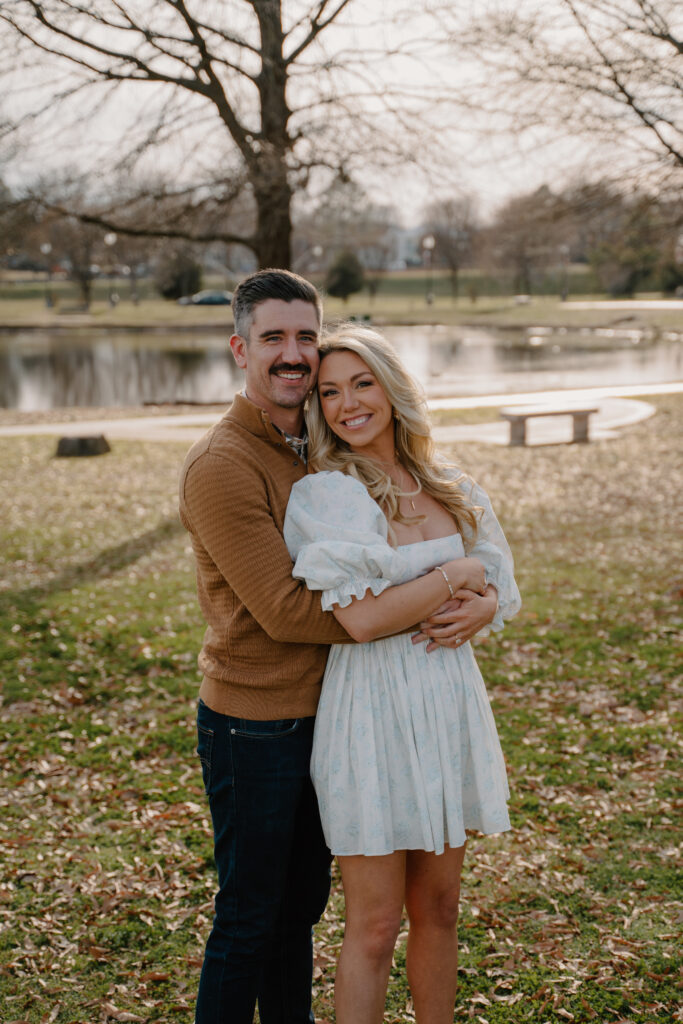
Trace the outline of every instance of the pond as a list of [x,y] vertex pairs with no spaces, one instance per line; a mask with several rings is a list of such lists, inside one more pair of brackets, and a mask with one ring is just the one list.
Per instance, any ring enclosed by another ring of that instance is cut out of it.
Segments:
[[[31,411],[72,406],[136,406],[147,403],[227,403],[242,383],[242,373],[235,367],[225,335],[214,331],[198,332],[87,330],[70,331],[0,330],[0,407]],[[680,335],[669,334],[654,340],[635,330],[600,329],[596,331],[535,328],[515,331],[443,326],[396,326],[383,329],[430,397],[506,393],[574,387],[660,383],[683,379],[683,346]]]

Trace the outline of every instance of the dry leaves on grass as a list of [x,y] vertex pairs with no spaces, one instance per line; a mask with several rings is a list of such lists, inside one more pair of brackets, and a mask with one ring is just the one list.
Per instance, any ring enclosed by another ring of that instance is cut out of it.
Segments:
[[[24,440],[5,449],[6,516],[0,535],[5,590],[0,603],[2,656],[10,669],[0,713],[0,824],[1,1020],[39,1024],[90,1024],[120,1019],[179,1024],[190,1020],[215,884],[209,820],[194,750],[195,655],[203,632],[184,535],[158,529],[174,513],[176,470],[182,450],[161,445],[129,445],[79,467],[52,462],[44,441]],[[675,879],[680,689],[673,649],[680,631],[680,459],[670,439],[681,434],[683,402],[662,400],[660,414],[612,442],[560,449],[511,450],[468,446],[456,454],[491,495],[516,555],[525,608],[504,633],[477,646],[510,769],[514,832],[470,841],[464,879],[457,1019],[516,1024],[561,1020],[667,1022],[676,1014],[676,921],[681,909]],[[333,978],[344,926],[339,883],[316,935],[315,992],[318,1018],[333,1022]],[[404,934],[396,955],[385,1019],[394,1022],[414,1019],[405,979]]]

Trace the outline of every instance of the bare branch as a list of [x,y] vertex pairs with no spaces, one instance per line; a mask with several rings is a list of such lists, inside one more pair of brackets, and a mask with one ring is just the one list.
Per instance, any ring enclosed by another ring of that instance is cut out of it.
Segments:
[[487,121],[499,131],[511,128],[518,136],[552,144],[568,138],[597,140],[597,152],[610,145],[614,165],[623,174],[649,174],[653,187],[680,179],[683,166],[683,69],[681,35],[683,24],[677,0],[548,0],[542,5],[530,0],[490,0],[487,18],[463,19],[458,32],[451,26],[453,44],[472,69],[471,95],[488,110]]
[[578,9],[577,5],[571,0],[563,0],[583,34],[590,47],[599,58],[603,67],[625,105],[630,108],[648,129],[653,132],[661,145],[675,160],[683,166],[683,149],[679,149],[671,144],[664,136],[658,126],[658,121],[664,120],[646,109],[636,98],[634,93],[628,86],[615,60],[611,58],[597,41],[586,20]]
[[310,16],[310,27],[308,33],[302,41],[287,57],[287,64],[293,64],[303,52],[308,49],[311,45],[325,29],[336,20],[341,13],[349,4],[352,0],[337,0],[336,7],[328,0],[319,0],[316,11]]
[[[213,0],[0,0],[4,58],[0,75],[17,102],[14,127],[33,128],[33,152],[59,134],[60,143],[46,158],[56,162],[88,124],[88,143],[81,150],[91,161],[86,215],[95,223],[119,233],[138,227],[128,217],[136,207],[132,199],[116,200],[109,211],[91,202],[94,189],[100,199],[109,184],[101,169],[137,176],[172,165],[176,189],[159,191],[178,204],[177,191],[198,181],[226,196],[219,177],[210,181],[203,168],[230,165],[240,183],[239,199],[252,222],[245,238],[232,224],[233,236],[205,222],[213,208],[195,192],[177,206],[188,220],[196,216],[196,240],[211,237],[251,245],[262,263],[286,265],[289,260],[292,198],[305,187],[320,191],[336,171],[342,179],[356,169],[366,174],[370,166],[381,169],[422,155],[413,142],[417,124],[425,137],[424,160],[433,166],[444,131],[429,133],[454,107],[454,94],[426,84],[426,64],[443,49],[443,38],[426,19],[430,11],[408,12],[408,4],[399,4],[386,26],[389,42],[382,46],[373,32],[373,45],[354,50],[346,34],[373,20],[362,0],[296,0],[297,22],[283,25],[281,0]],[[49,97],[44,68],[49,64],[66,77]],[[186,227],[166,223],[154,228],[158,236],[188,237]],[[28,79],[20,62],[25,55],[37,63],[38,74]],[[423,80],[412,89],[406,83],[415,68]],[[144,82],[147,90],[144,104],[137,102]],[[122,101],[114,107],[111,96],[117,89]],[[347,16],[352,9],[360,16],[356,25]],[[164,202],[153,189],[156,205]]]
[[151,225],[138,227],[123,223],[116,219],[95,213],[83,212],[76,214],[73,209],[60,204],[42,200],[40,204],[47,210],[65,217],[75,217],[83,223],[96,226],[106,231],[110,231],[123,235],[141,238],[165,238],[196,242],[205,242],[220,241],[228,243],[244,245],[251,248],[255,242],[252,236],[245,236],[219,230],[199,231],[195,232],[169,226],[157,228]]

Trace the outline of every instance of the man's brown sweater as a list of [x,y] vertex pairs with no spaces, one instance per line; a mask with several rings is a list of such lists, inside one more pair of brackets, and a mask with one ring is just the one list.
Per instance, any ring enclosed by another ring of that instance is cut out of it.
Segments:
[[316,712],[329,644],[350,640],[331,613],[322,613],[319,595],[291,576],[292,563],[282,535],[286,509],[292,484],[306,474],[306,468],[265,412],[239,394],[224,418],[188,452],[180,482],[180,517],[192,540],[196,563],[199,602],[208,625],[198,663],[204,674],[200,695],[214,711],[256,721],[311,716]]

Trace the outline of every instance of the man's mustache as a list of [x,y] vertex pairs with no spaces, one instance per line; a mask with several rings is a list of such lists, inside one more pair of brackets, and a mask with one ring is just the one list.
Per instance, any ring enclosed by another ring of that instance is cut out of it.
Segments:
[[270,374],[275,374],[279,372],[302,372],[310,375],[311,371],[311,368],[305,364],[286,364],[277,364],[272,366],[269,371]]

